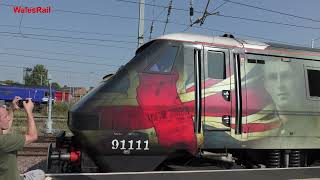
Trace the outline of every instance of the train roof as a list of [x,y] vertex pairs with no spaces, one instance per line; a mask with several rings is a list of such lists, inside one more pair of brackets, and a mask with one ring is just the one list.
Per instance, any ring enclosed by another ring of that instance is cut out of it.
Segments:
[[[14,85],[10,85],[0,84],[0,87],[11,88],[25,88],[40,89],[49,89],[49,87],[47,86],[34,86],[20,85],[16,84]],[[54,88],[51,89],[54,90]]]
[[182,33],[177,33],[175,34],[170,34],[162,36],[161,37],[155,39],[160,39],[173,40],[178,41],[195,43],[213,45],[220,45],[233,47],[237,47],[241,48],[241,47],[257,49],[264,49],[268,47],[269,45],[265,43],[256,41],[246,40],[242,40],[235,38],[216,36],[210,36],[194,34]]
[[286,45],[288,44],[273,43],[272,42],[268,43],[272,48],[285,49],[296,50],[303,51],[318,52],[320,53],[320,49],[314,48],[304,47],[300,46]]
[[320,56],[320,49],[303,47],[283,44],[268,42],[255,41],[251,40],[246,40],[235,38],[226,37],[220,36],[210,36],[194,34],[184,33],[177,33],[173,34],[170,34],[161,36],[155,39],[155,40],[160,39],[172,40],[176,41],[187,42],[198,44],[205,44],[217,46],[235,47],[244,48],[248,50],[287,50],[292,51],[313,52],[317,52],[316,56]]

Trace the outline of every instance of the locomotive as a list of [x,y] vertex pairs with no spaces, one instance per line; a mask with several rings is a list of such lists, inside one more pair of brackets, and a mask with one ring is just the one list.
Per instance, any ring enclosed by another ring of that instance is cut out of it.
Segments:
[[[46,104],[48,103],[50,91],[48,87],[44,86],[34,86],[14,85],[0,85],[0,100],[4,100],[7,103],[11,103],[12,99],[14,99],[15,96],[19,96],[23,99],[30,98],[32,98],[32,100],[35,104],[36,108],[40,108],[41,105]],[[56,90],[52,89],[52,95],[53,101],[55,96],[55,91]]]
[[238,39],[231,35],[218,36],[214,37],[201,35],[179,33],[162,36],[146,43],[137,49],[135,57],[122,67],[113,75],[109,76],[69,110],[68,125],[74,136],[66,136],[64,132],[58,136],[55,145],[51,144],[48,150],[48,169],[58,166],[62,172],[107,172],[200,169],[265,168],[273,168],[317,166],[320,154],[320,86],[318,82],[320,78],[320,50],[281,44]]

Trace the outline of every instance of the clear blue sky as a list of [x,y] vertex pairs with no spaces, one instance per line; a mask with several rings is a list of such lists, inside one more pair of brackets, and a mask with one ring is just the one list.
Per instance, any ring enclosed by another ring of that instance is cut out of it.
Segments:
[[[138,15],[138,0],[25,0],[0,0],[0,80],[11,80],[22,82],[22,67],[32,67],[36,64],[44,64],[48,69],[53,79],[62,85],[87,87],[96,85],[104,75],[115,72],[119,66],[124,64],[133,57],[137,45]],[[211,0],[208,10],[210,12],[221,5],[217,10],[223,16],[209,16],[201,27],[197,25],[185,31],[189,32],[210,35],[220,35],[224,32],[232,32],[235,36],[245,39],[251,39],[256,36],[259,41],[278,41],[305,46],[310,46],[312,38],[319,38],[315,43],[315,47],[320,47],[320,0],[308,0],[304,1],[298,0],[233,0],[227,3],[223,0]],[[164,29],[164,22],[167,17],[167,10],[160,6],[168,6],[170,0],[145,0],[145,16],[145,41],[149,41],[149,32],[151,20],[155,19],[152,37],[162,36]],[[173,0],[173,7],[165,33],[183,32],[190,23],[188,11],[180,10],[189,8],[190,0]],[[10,4],[32,7],[37,6],[51,6],[52,10],[51,14],[14,14]],[[200,17],[208,0],[193,0],[193,6],[196,12],[193,18]],[[234,2],[255,6],[305,18],[296,18],[238,4]],[[238,17],[285,24],[290,24],[290,26],[238,19]],[[149,6],[154,4],[157,6]]]

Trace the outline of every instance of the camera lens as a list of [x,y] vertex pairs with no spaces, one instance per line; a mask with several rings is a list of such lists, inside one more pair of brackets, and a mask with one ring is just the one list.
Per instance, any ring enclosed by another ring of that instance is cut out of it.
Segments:
[[19,100],[18,103],[18,107],[20,108],[24,108],[23,104],[23,100]]

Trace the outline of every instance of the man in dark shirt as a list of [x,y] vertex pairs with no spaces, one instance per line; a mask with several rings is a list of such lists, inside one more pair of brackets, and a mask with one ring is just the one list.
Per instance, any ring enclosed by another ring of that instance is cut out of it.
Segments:
[[17,134],[10,134],[8,133],[11,127],[13,119],[13,111],[19,109],[18,102],[22,98],[18,97],[15,97],[10,108],[8,108],[4,105],[0,105],[0,180],[19,180],[23,179],[32,180],[39,180],[44,179],[44,172],[39,170],[29,172],[23,175],[23,177],[20,176],[17,167],[17,162],[16,155],[17,151],[23,149],[24,145],[29,144],[37,140],[38,136],[36,127],[32,112],[34,105],[31,99],[26,99],[28,100],[23,102],[24,109],[27,115],[27,124],[28,130],[25,135]]

